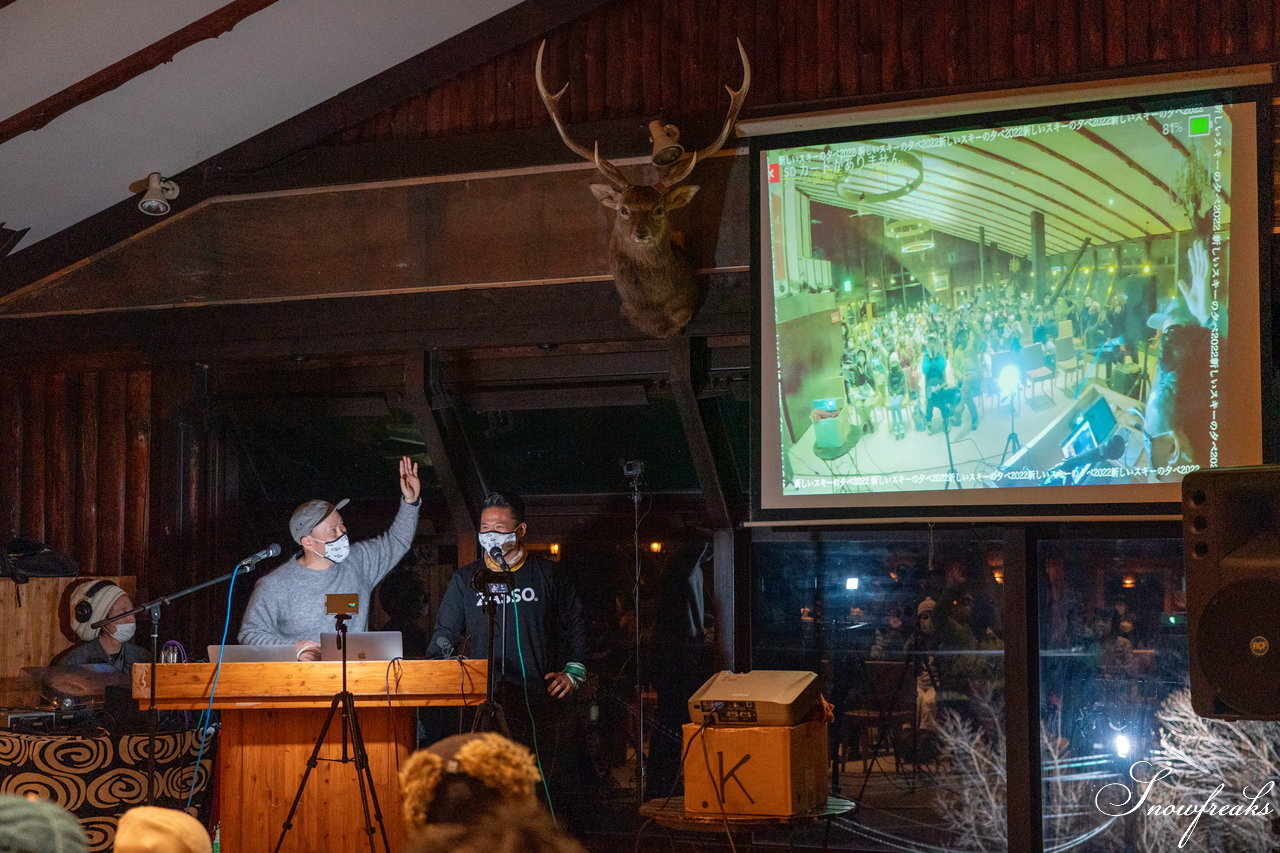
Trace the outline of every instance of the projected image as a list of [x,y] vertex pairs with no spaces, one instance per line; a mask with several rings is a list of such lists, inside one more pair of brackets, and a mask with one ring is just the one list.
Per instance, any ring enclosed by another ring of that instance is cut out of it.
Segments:
[[782,495],[1177,482],[1189,471],[1217,465],[1232,406],[1222,384],[1233,367],[1231,342],[1232,144],[1235,106],[1213,106],[766,150],[761,158],[762,273],[777,359],[777,415]]

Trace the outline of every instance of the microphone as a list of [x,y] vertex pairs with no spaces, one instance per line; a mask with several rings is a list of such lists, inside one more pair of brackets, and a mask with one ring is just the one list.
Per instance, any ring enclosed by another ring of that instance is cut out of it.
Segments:
[[278,556],[281,552],[281,546],[274,543],[241,561],[237,566],[254,566],[260,561]]
[[510,571],[510,568],[506,562],[501,547],[497,545],[490,548],[488,554],[492,558],[501,566],[503,571]]
[[1068,473],[1085,466],[1118,459],[1123,453],[1125,445],[1124,437],[1117,433],[1105,444],[1094,448],[1086,452],[1068,458],[1052,468],[1049,473]]

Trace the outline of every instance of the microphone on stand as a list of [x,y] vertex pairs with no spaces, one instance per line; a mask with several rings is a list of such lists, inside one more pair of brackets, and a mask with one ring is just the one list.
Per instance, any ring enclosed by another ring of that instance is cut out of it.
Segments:
[[282,550],[280,545],[274,543],[246,558],[236,565],[239,567],[250,567],[255,566],[260,561],[278,556]]
[[495,545],[489,549],[489,556],[495,560],[501,567],[503,572],[509,572],[511,567],[506,563],[501,546]]

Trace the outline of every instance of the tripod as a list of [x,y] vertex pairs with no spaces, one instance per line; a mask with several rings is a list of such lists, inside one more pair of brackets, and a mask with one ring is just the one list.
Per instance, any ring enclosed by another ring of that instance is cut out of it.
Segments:
[[957,489],[963,489],[954,465],[952,443],[950,435],[950,424],[953,404],[944,403],[941,407],[941,412],[943,416],[943,431],[946,444],[948,460],[948,472],[947,479],[944,485],[944,490],[949,488],[954,484]]
[[472,578],[473,587],[483,598],[482,608],[488,618],[487,674],[486,699],[479,707],[473,720],[472,731],[496,731],[509,738],[510,732],[503,707],[495,698],[495,629],[497,609],[497,595],[510,594],[511,588],[509,580],[501,573],[493,572],[481,567]]
[[[356,763],[357,779],[370,853],[375,853],[374,836],[374,821],[380,833],[384,853],[390,853],[390,847],[371,772],[355,704],[355,697],[347,688],[347,623],[350,613],[336,613],[337,644],[342,652],[342,690],[334,696],[290,808],[284,822],[274,850],[279,853],[289,830],[311,773],[320,760],[333,761],[339,763]],[[335,715],[341,707],[342,745],[341,759],[319,759],[319,754]],[[370,801],[372,801],[372,821],[370,817]],[[350,755],[348,749],[348,738],[350,738]]]
[[[938,688],[938,679],[929,662],[918,653],[908,651],[906,660],[886,662],[899,664],[897,675],[887,702],[881,693],[876,743],[872,746],[871,760],[865,763],[862,783],[855,801],[862,803],[877,754],[891,736],[891,727],[901,703],[909,703],[912,756],[912,772],[908,780],[908,792],[915,792],[919,775],[920,751],[920,715],[916,687],[922,669],[928,675],[930,683],[936,692]],[[904,695],[909,687],[910,696]]]
[[1016,390],[1009,394],[1009,401],[1011,430],[1006,440],[1000,462],[1000,466],[1004,465],[1006,458],[1017,453],[1021,447],[1019,438],[1016,432],[1015,421],[1015,416]]

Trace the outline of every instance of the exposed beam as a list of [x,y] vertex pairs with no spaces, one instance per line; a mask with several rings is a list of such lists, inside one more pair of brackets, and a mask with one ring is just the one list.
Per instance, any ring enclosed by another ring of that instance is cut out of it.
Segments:
[[[367,353],[429,348],[445,349],[603,341],[640,341],[638,333],[619,317],[613,287],[599,283],[568,284],[500,290],[468,290],[252,305],[237,305],[0,320],[0,359],[14,357],[27,361],[41,355],[64,358],[77,351],[144,350],[151,361],[191,361],[238,362],[285,357],[321,356],[338,353]],[[746,272],[710,275],[708,300],[690,326],[689,333],[705,337],[746,335],[750,324],[751,283]],[[480,327],[474,322],[477,315],[495,318]],[[747,352],[735,347],[736,356]]]
[[[512,130],[444,140],[398,141],[351,146],[324,143],[337,133],[423,93],[468,70],[582,16],[610,0],[524,0],[526,1],[229,149],[172,176],[182,185],[182,196],[174,205],[175,213],[216,195],[370,180],[569,161],[570,156],[550,126]],[[128,198],[26,248],[0,263],[0,294],[7,293],[124,240],[155,223],[137,211],[136,198]],[[637,118],[580,126],[621,156],[644,153],[644,132],[637,133]],[[308,157],[285,160],[287,155],[309,148]]]
[[234,0],[228,4],[126,57],[0,122],[0,145],[23,133],[41,128],[65,113],[101,95],[111,91],[158,66],[171,61],[177,53],[201,41],[216,38],[232,29],[242,20],[273,4],[277,0]]
[[693,463],[703,494],[709,526],[717,530],[731,528],[731,519],[716,463],[701,414],[697,397],[696,376],[699,383],[705,378],[705,341],[700,339],[694,342],[684,335],[672,341],[669,381],[681,420]]
[[427,397],[426,365],[428,356],[425,352],[407,352],[404,358],[404,388],[397,402],[409,411],[422,434],[429,455],[436,470],[459,542],[466,536],[474,537],[476,530],[476,517],[465,496],[458,471]]

